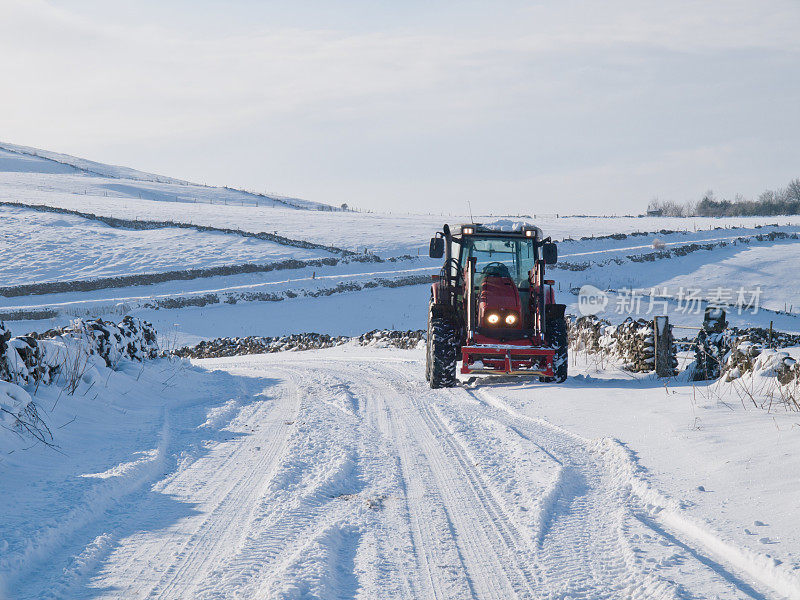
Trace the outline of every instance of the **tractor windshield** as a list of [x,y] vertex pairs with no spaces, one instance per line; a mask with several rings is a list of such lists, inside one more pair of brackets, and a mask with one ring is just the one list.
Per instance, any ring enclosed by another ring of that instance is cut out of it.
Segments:
[[476,261],[475,278],[475,285],[479,287],[486,275],[510,276],[521,290],[529,288],[528,275],[529,271],[533,269],[535,264],[535,250],[533,240],[529,238],[519,239],[481,238],[470,236],[463,239],[460,261],[462,268],[466,266],[468,259],[474,257]]

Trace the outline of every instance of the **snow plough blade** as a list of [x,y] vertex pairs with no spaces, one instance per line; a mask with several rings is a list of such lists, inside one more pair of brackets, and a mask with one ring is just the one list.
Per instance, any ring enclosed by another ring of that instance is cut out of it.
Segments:
[[549,377],[554,376],[553,361],[555,353],[555,349],[527,346],[491,345],[462,346],[462,374],[498,374],[525,375]]

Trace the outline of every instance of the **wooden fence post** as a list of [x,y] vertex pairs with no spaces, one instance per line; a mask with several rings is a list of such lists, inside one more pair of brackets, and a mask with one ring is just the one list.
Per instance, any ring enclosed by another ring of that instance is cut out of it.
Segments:
[[669,321],[667,316],[654,316],[653,322],[655,367],[656,375],[660,377],[669,377],[674,375],[672,360],[671,349],[672,343],[669,328]]

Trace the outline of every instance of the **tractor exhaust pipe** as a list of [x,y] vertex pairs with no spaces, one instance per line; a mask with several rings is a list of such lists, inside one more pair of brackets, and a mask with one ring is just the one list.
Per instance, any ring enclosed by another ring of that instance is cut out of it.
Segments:
[[473,338],[474,322],[474,303],[473,299],[474,293],[474,277],[476,262],[476,258],[473,257],[468,260],[467,267],[467,271],[465,279],[465,301],[467,312],[467,339],[470,344]]

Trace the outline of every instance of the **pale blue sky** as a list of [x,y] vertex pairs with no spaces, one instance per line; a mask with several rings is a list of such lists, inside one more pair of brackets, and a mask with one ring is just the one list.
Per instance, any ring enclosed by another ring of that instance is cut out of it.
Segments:
[[800,4],[796,0],[703,2],[526,2],[507,0],[491,2],[253,2],[52,0],[0,0],[0,138],[207,183],[226,184],[379,210],[435,212],[464,209],[467,200],[496,212],[640,212],[652,197],[676,200],[696,199],[709,187],[724,195],[754,195],[800,176],[800,39]]

